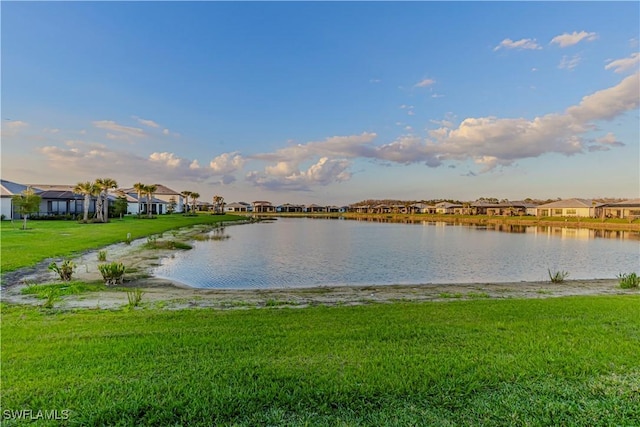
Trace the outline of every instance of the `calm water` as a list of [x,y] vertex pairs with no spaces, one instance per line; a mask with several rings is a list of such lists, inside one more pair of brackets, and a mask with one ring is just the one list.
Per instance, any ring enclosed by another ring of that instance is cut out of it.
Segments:
[[569,279],[614,278],[618,273],[638,271],[640,262],[640,241],[637,233],[608,232],[608,238],[599,238],[602,232],[572,229],[532,227],[511,227],[518,232],[502,232],[485,227],[439,223],[407,224],[303,218],[281,218],[275,221],[225,227],[223,232],[229,239],[194,242],[194,250],[178,252],[173,258],[165,259],[153,274],[200,288],[252,289],[333,285],[350,285],[495,282],[548,280],[547,269],[569,271]]

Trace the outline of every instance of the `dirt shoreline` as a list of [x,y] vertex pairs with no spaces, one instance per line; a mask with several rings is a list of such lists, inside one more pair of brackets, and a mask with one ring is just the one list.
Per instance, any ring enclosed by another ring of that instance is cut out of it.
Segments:
[[[327,286],[304,288],[253,289],[241,290],[209,289],[193,288],[184,284],[150,276],[151,269],[159,263],[161,258],[174,256],[175,251],[163,250],[150,250],[143,247],[146,239],[140,239],[130,245],[120,244],[107,247],[108,261],[122,261],[133,274],[126,274],[124,284],[116,289],[60,297],[53,305],[58,309],[118,309],[128,306],[127,289],[140,288],[143,292],[141,308],[185,309],[190,308],[236,309],[272,307],[302,308],[316,305],[333,306],[348,306],[378,303],[436,301],[451,301],[477,299],[544,298],[580,295],[599,295],[638,294],[638,291],[621,289],[617,279],[568,280],[557,284],[546,281],[498,283],[492,282],[445,284],[348,286]],[[45,300],[22,294],[22,289],[31,284],[51,283],[57,280],[53,272],[46,270],[50,260],[46,260],[34,267],[4,274],[0,297],[3,302],[15,304],[42,305]],[[87,252],[73,261],[78,265],[73,279],[88,282],[101,281],[98,269],[98,250]],[[193,231],[172,238],[193,238]]]

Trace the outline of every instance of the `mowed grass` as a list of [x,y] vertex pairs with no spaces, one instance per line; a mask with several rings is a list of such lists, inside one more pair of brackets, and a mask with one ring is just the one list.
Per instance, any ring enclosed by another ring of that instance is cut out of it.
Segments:
[[387,426],[429,425],[446,426],[540,426],[559,425],[574,426],[637,425],[640,418],[640,295],[623,296],[573,297],[537,300],[488,300],[385,304],[354,307],[281,308],[225,311],[201,310],[164,311],[156,310],[53,312],[31,307],[4,306],[2,314],[2,409],[70,410],[68,425],[194,425],[290,425]]
[[193,216],[171,215],[161,215],[154,219],[138,219],[134,217],[126,217],[122,219],[113,219],[108,223],[83,224],[75,221],[28,221],[28,230],[21,230],[22,222],[0,221],[1,248],[0,269],[4,272],[12,271],[24,267],[32,266],[45,259],[55,257],[65,257],[74,255],[90,249],[96,249],[108,245],[126,241],[128,233],[134,239],[168,231],[173,229],[201,224],[213,224],[223,221],[232,221],[244,218],[238,216],[228,215],[203,215]]

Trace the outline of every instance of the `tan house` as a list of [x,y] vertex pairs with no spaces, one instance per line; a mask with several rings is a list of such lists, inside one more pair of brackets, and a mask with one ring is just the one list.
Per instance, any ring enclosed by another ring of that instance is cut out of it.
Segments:
[[601,213],[601,204],[590,199],[582,199],[574,198],[572,199],[561,200],[541,205],[536,208],[536,216],[545,217],[599,217]]
[[622,218],[633,219],[640,218],[640,199],[633,199],[620,202],[606,204],[602,205],[602,215],[606,218]]

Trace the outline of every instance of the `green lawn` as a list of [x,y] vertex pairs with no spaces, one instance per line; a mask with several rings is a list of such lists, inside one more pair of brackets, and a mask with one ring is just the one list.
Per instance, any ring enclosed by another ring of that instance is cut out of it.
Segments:
[[134,239],[178,228],[201,224],[212,224],[222,221],[232,221],[244,218],[230,215],[203,215],[193,216],[171,215],[163,215],[153,219],[138,219],[134,217],[126,217],[122,219],[113,219],[108,223],[82,224],[75,221],[28,221],[28,230],[21,230],[22,222],[0,221],[1,251],[0,270],[6,272],[33,265],[47,258],[68,256],[112,244],[125,241],[129,232],[132,239]]
[[640,421],[640,295],[627,296],[578,297],[535,300],[488,300],[386,304],[352,307],[281,308],[225,311],[201,310],[164,311],[160,310],[54,312],[32,307],[2,306],[2,409],[69,410],[68,425],[340,425],[398,426],[421,425],[454,426],[556,426],[632,426]]

